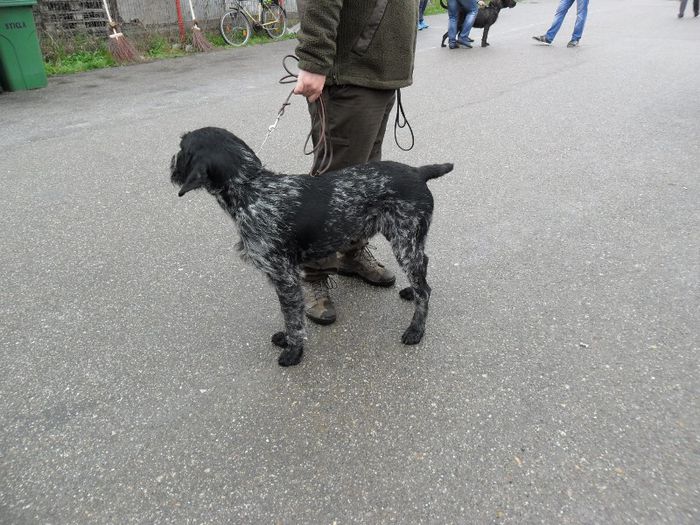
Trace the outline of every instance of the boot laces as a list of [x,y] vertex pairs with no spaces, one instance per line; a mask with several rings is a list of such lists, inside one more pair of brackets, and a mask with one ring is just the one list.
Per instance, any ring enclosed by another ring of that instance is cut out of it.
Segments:
[[358,255],[357,259],[361,262],[374,269],[381,269],[385,266],[377,260],[369,248],[376,249],[376,246],[366,245],[361,251]]
[[329,290],[337,288],[336,281],[329,276],[316,280],[310,283],[315,299],[317,300],[329,297]]

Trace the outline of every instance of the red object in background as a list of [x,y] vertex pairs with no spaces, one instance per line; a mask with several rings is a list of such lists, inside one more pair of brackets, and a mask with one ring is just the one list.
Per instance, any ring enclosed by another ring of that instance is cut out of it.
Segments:
[[186,42],[186,32],[181,7],[180,0],[175,0],[175,5],[176,5],[179,33],[181,42]]

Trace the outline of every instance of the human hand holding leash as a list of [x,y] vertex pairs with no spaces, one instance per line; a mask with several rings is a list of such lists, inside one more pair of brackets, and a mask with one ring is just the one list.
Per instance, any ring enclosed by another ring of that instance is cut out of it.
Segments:
[[326,79],[325,75],[313,73],[300,69],[298,75],[296,85],[294,89],[294,94],[300,94],[306,97],[309,102],[315,102],[321,95]]

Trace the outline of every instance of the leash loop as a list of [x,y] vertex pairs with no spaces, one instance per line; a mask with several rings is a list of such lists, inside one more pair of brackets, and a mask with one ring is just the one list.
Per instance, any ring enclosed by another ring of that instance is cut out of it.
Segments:
[[[412,128],[405,115],[405,114],[401,99],[401,93],[400,89],[397,89],[397,109],[394,126],[394,137],[396,145],[403,151],[409,151],[414,147],[415,139]],[[399,143],[398,134],[398,130],[402,128],[407,127],[410,134],[410,138],[411,142],[409,147],[405,148]]]

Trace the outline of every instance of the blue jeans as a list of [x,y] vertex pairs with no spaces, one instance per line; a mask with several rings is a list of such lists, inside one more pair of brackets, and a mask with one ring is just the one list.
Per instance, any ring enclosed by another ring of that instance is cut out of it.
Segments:
[[429,0],[420,0],[419,5],[419,9],[418,14],[419,12],[419,22],[423,22],[424,20],[424,13],[426,9],[428,1]]
[[[477,0],[448,0],[448,36],[450,44],[455,44],[458,39],[462,42],[466,42],[475,20],[478,10],[478,5]],[[457,21],[459,6],[467,12],[464,23],[458,36],[457,34]]]
[[553,23],[547,32],[546,37],[549,42],[553,41],[562,24],[565,16],[569,9],[573,4],[576,1],[577,5],[577,16],[571,41],[577,41],[581,38],[586,20],[589,0],[562,0],[561,0],[555,14]]

